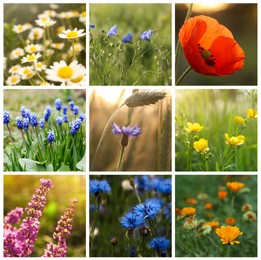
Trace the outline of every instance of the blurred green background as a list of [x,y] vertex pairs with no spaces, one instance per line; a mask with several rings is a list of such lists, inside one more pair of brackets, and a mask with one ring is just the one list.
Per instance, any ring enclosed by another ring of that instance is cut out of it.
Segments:
[[[117,25],[119,38],[114,37],[108,38],[104,33],[104,37],[100,37],[98,43],[102,46],[103,64],[100,64],[102,70],[106,68],[111,70],[114,63],[112,60],[119,61],[119,54],[113,53],[116,48],[116,43],[122,39],[120,38],[129,32],[133,33],[133,44],[123,44],[124,50],[126,57],[126,63],[131,62],[133,55],[134,49],[141,33],[152,28],[153,32],[150,43],[141,40],[141,49],[144,50],[152,45],[150,50],[146,52],[145,56],[137,62],[130,72],[126,80],[126,85],[133,85],[136,80],[141,76],[141,72],[150,71],[153,73],[144,74],[142,78],[138,81],[137,85],[171,85],[171,51],[172,47],[171,38],[171,29],[172,13],[170,4],[90,4],[90,23],[95,25],[95,29],[89,29],[94,39],[96,39],[98,35],[102,35],[103,30],[106,34],[113,25]],[[92,59],[90,59],[90,85],[100,85],[102,84]],[[111,74],[111,85],[120,85],[120,68],[114,68]],[[115,48],[109,47],[110,43],[114,43]],[[106,38],[108,42],[104,43],[102,38]],[[99,58],[95,63],[99,64]],[[159,76],[154,75],[160,72]]]
[[[192,16],[201,15],[209,16],[216,19],[221,24],[227,27],[232,33],[235,39],[245,52],[245,64],[243,69],[235,72],[233,75],[219,77],[217,76],[207,76],[199,74],[192,70],[189,73],[182,82],[181,85],[257,85],[257,4],[224,4],[220,3],[215,6],[214,4],[212,9],[210,5],[202,5],[201,8],[198,4],[193,5]],[[188,8],[187,4],[176,4],[175,21],[176,25],[175,29],[176,37],[176,45],[178,38],[178,33],[184,22]],[[178,75],[176,81],[189,65],[184,55],[183,49],[181,47],[178,69]]]
[[[254,212],[257,212],[257,175],[221,175],[177,175],[175,178],[175,203],[176,201],[175,208],[192,207],[196,209],[196,216],[197,220],[202,222],[214,220],[219,221],[220,225],[226,225],[225,221],[227,217],[234,217],[236,221],[236,225],[243,233],[243,235],[238,237],[240,244],[231,246],[230,251],[230,256],[237,257],[257,257],[257,222],[248,223],[243,221],[243,213],[241,209],[244,203],[248,203],[252,205]],[[217,250],[212,250],[213,246],[206,237],[201,238],[197,238],[199,245],[196,249],[194,234],[194,232],[185,230],[181,226],[183,222],[176,219],[176,257],[201,256],[217,256]],[[234,205],[235,210],[233,215],[231,215],[231,201],[232,195],[225,183],[231,181],[236,181],[244,183],[245,187],[236,195]],[[211,232],[211,237],[218,247],[224,249],[226,245],[222,245],[221,241],[214,231]],[[224,202],[220,200],[217,195],[220,189],[228,190],[228,195]],[[208,202],[213,203],[213,208],[209,210],[204,209],[204,204]],[[196,199],[196,204],[192,205],[186,202],[187,198],[192,198]],[[194,255],[185,250],[187,246],[193,253],[193,249],[201,255]],[[204,199],[200,199],[200,195]]]
[[[185,134],[184,126],[187,127],[187,122],[198,123],[205,127],[196,135],[208,140],[209,147],[214,155],[213,162],[209,164],[211,170],[215,170],[215,161],[219,161],[219,155],[223,152],[226,145],[224,135],[226,133],[233,133],[234,127],[234,116],[240,116],[247,119],[247,109],[252,108],[257,110],[257,90],[238,90],[234,89],[222,90],[218,89],[214,90],[205,90],[201,89],[195,90],[188,89],[186,90],[176,90],[175,115],[176,122],[175,127],[175,169],[178,171],[186,171],[187,167],[186,157]],[[232,171],[257,171],[257,119],[250,119],[242,133],[246,138],[245,144],[241,148],[237,155],[237,166],[226,169]],[[195,164],[203,161],[201,155],[193,149],[193,160]],[[198,166],[192,170],[199,170]]]
[[[42,256],[47,243],[51,241],[57,244],[57,240],[52,240],[52,235],[62,214],[70,204],[70,200],[74,198],[78,200],[76,207],[72,232],[70,237],[67,237],[67,256],[76,257],[84,257],[86,254],[86,180],[85,176],[76,175],[72,176],[67,175],[61,176],[41,175],[4,175],[4,216],[11,210],[17,207],[21,207],[25,208],[33,195],[36,188],[39,187],[41,178],[47,179],[51,178],[54,187],[50,189],[47,198],[47,202],[42,216],[40,219],[40,228],[34,251],[32,256]],[[26,216],[25,210],[22,217]]]

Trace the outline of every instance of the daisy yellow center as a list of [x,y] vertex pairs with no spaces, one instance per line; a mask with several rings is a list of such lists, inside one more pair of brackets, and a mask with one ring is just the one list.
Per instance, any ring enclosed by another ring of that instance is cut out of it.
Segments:
[[34,39],[38,39],[39,36],[39,32],[37,31],[35,31],[33,35],[34,37]]
[[82,12],[81,15],[84,17],[86,17],[86,12]]
[[72,78],[70,77],[73,75],[73,71],[69,66],[65,66],[58,69],[58,76],[64,79]]
[[42,64],[41,63],[37,63],[36,66],[37,68],[41,68],[42,66]]
[[60,44],[58,43],[56,43],[55,46],[55,48],[60,48]]
[[22,31],[23,30],[23,26],[21,25],[20,25],[17,27],[18,31]]
[[31,55],[27,58],[28,61],[32,61],[35,60],[35,56]]
[[35,46],[31,46],[33,47],[30,47],[30,51],[35,52],[36,51],[36,47]]
[[16,77],[12,77],[11,80],[12,83],[14,83],[18,80],[17,79]]
[[68,33],[67,32],[67,36],[70,40],[70,38],[74,38],[78,36],[78,32],[73,31]]
[[76,83],[80,82],[83,78],[83,76],[80,76],[74,79],[71,79],[71,82]]
[[13,67],[13,71],[17,71],[19,69],[17,67]]
[[30,72],[30,70],[26,69],[24,70],[24,74],[29,74]]
[[44,16],[42,19],[43,22],[46,22],[47,20],[46,16],[45,18]]

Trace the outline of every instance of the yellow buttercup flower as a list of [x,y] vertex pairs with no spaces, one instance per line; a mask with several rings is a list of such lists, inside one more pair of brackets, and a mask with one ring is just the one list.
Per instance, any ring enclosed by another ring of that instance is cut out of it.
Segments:
[[233,192],[237,192],[245,186],[245,184],[240,182],[227,182],[226,184],[227,188]]
[[242,135],[235,136],[229,137],[227,133],[225,135],[226,144],[232,145],[234,146],[238,146],[242,145],[245,141],[245,137]]
[[221,226],[221,228],[217,228],[215,231],[218,236],[220,237],[222,244],[229,244],[233,245],[234,243],[238,244],[241,243],[237,240],[235,240],[237,237],[243,234],[238,227],[234,226],[229,226],[230,225],[226,226]]
[[187,124],[188,128],[185,128],[185,131],[189,132],[187,133],[199,132],[203,129],[203,125],[202,127],[199,123],[195,123],[187,122]]
[[258,116],[257,110],[256,112],[254,109],[248,109],[247,112],[247,117],[250,118],[257,118]]
[[199,141],[195,141],[193,145],[194,149],[199,152],[204,153],[205,151],[205,150],[209,149],[208,144],[208,140],[204,139],[205,138],[200,138]]
[[234,116],[234,121],[235,123],[241,125],[239,124],[244,124],[245,123],[245,119],[243,117],[239,116]]

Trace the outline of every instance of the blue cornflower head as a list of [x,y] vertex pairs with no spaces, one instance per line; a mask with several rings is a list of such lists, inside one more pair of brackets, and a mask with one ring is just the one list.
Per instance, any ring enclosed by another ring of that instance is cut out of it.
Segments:
[[30,124],[34,127],[35,127],[39,124],[38,123],[37,117],[35,113],[31,113],[30,116]]
[[57,110],[60,111],[62,107],[62,103],[61,99],[57,98],[55,101],[55,105]]
[[79,106],[77,106],[75,105],[73,109],[73,114],[76,115],[78,114],[79,110]]
[[8,111],[4,111],[3,114],[3,122],[4,124],[8,124],[10,121],[10,112]]
[[136,126],[132,127],[128,126],[126,127],[124,126],[120,127],[115,123],[113,123],[112,128],[112,133],[118,135],[124,134],[128,136],[128,137],[132,137],[132,138],[136,137],[142,133],[140,128]]
[[47,122],[48,121],[52,111],[52,109],[50,105],[46,106],[46,108],[44,112],[44,120]]
[[150,190],[154,190],[155,188],[155,179],[157,178],[151,178],[147,175],[143,175],[143,176],[136,177],[134,178],[135,182],[137,185],[137,189],[141,192]]
[[28,118],[24,118],[23,123],[23,128],[26,132],[28,130],[30,121]]
[[157,250],[157,251],[160,257],[161,256],[166,256],[166,251],[164,251],[170,247],[170,241],[164,237],[155,237],[154,239],[153,237],[149,243],[149,246]]
[[145,31],[138,36],[143,40],[150,41],[150,37],[152,36],[152,30],[150,29],[146,31]]
[[68,123],[69,119],[68,121],[68,116],[66,115],[63,116],[63,121],[64,123]]
[[90,180],[90,192],[91,194],[95,194],[95,195],[100,192],[104,192],[107,193],[111,191],[111,188],[108,182],[106,181],[108,180],[104,180],[100,181],[95,179],[94,180]]
[[95,25],[90,23],[89,22],[89,27],[90,29],[94,29],[95,27]]
[[74,106],[74,102],[72,101],[69,102],[70,110],[73,111]]
[[86,117],[87,116],[83,113],[80,113],[79,117],[78,117],[82,122],[85,121]]
[[146,201],[148,202],[141,203],[135,206],[133,211],[138,215],[140,215],[145,219],[151,220],[156,218],[157,217],[157,213],[159,212],[161,207],[160,206],[158,202],[152,201]]
[[132,40],[133,34],[129,32],[130,33],[128,33],[122,37],[122,43],[132,43]]
[[39,120],[39,124],[40,128],[44,128],[45,120],[46,119],[42,118]]
[[172,206],[171,202],[167,204],[168,205],[163,208],[163,212],[166,217],[166,219],[168,219],[171,223],[172,219],[172,213],[171,208],[172,210]]
[[69,106],[65,105],[63,107],[63,114],[66,115],[67,115],[68,107]]
[[129,212],[123,216],[120,221],[122,226],[125,228],[129,228],[134,229],[137,227],[141,226],[144,222],[144,220],[141,215],[138,215],[133,212]]
[[76,120],[71,122],[70,125],[71,130],[71,134],[74,135],[78,132],[81,126],[82,121],[78,118]]
[[171,178],[167,178],[169,179],[162,179],[157,183],[156,188],[156,192],[162,194],[171,194],[172,190],[172,182]]
[[118,34],[118,27],[115,25],[111,27],[107,34],[108,37],[110,37],[114,36]]
[[56,118],[56,122],[60,127],[62,125],[63,121],[63,117],[60,116]]
[[163,202],[162,199],[158,198],[154,197],[156,198],[150,198],[145,200],[144,203],[155,203],[153,204],[157,205],[157,207],[161,208],[163,206]]
[[52,143],[55,139],[54,131],[52,130],[50,130],[46,133],[48,133],[47,139],[49,143]]
[[23,128],[23,121],[22,117],[16,117],[16,124],[17,128],[22,130]]

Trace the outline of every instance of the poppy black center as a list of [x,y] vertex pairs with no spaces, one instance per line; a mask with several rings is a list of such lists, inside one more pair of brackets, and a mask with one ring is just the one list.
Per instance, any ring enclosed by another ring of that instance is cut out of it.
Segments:
[[201,47],[201,46],[198,42],[198,46],[199,52],[201,56],[204,60],[206,64],[207,65],[213,67],[216,63],[214,56],[210,51],[211,50],[206,50],[205,48]]

